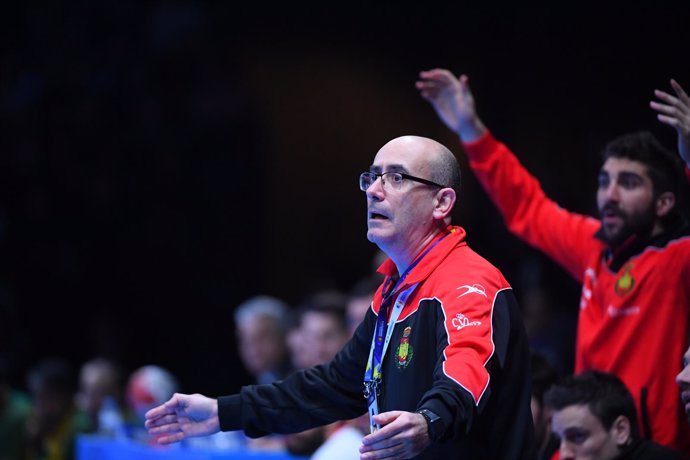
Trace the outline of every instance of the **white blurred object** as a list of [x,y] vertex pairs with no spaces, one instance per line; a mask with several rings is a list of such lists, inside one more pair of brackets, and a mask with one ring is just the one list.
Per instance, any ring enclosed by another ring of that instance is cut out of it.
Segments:
[[139,418],[143,419],[145,414],[148,410],[161,404],[168,400],[174,393],[178,391],[178,383],[174,376],[168,371],[161,367],[153,365],[147,365],[138,369],[130,376],[127,386],[127,400],[129,405]]

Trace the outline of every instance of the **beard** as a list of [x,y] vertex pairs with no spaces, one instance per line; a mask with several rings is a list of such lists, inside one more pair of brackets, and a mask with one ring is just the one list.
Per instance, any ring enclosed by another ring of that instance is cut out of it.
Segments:
[[[627,240],[634,234],[640,239],[645,239],[650,236],[654,227],[656,216],[652,204],[647,208],[632,214],[623,211],[614,203],[607,203],[600,211],[600,216],[602,220],[602,233],[604,241],[610,246],[614,248],[619,246]],[[620,224],[613,226],[604,224],[604,216],[613,214],[620,219]]]

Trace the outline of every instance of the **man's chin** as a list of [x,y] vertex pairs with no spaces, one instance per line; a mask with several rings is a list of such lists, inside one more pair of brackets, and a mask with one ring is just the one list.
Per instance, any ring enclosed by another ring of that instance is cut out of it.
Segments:
[[630,239],[631,236],[636,233],[631,229],[627,226],[618,226],[612,227],[602,226],[602,232],[603,240],[612,248],[616,248],[618,247]]
[[367,234],[367,239],[371,242],[378,245],[382,244],[386,240],[388,236],[379,228],[369,228]]
[[628,237],[623,235],[623,232],[618,229],[611,229],[603,227],[602,235],[604,240],[608,245],[612,247],[617,247]]

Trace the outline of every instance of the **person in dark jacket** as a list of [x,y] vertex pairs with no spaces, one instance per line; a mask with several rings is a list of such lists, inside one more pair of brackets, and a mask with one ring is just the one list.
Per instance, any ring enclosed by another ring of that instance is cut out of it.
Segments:
[[553,409],[552,430],[560,440],[560,460],[583,459],[610,460],[639,459],[675,460],[688,459],[682,453],[640,437],[634,399],[624,383],[615,374],[592,370],[567,378],[562,382],[551,387],[544,396],[544,403]]
[[359,186],[367,197],[367,237],[388,256],[378,271],[385,276],[365,317],[343,349],[330,362],[298,372],[275,384],[242,387],[240,393],[215,399],[200,395],[174,395],[168,402],[148,412],[146,426],[163,443],[177,442],[187,437],[241,429],[251,438],[273,433],[289,433],[369,413],[371,433],[364,437],[359,451],[361,459],[455,458],[470,459],[532,459],[536,456],[530,405],[531,390],[528,342],[514,294],[500,271],[468,247],[463,228],[451,225],[451,213],[459,195],[460,169],[454,154],[438,142],[419,136],[402,136],[387,143],[378,152],[370,169],[360,175]]

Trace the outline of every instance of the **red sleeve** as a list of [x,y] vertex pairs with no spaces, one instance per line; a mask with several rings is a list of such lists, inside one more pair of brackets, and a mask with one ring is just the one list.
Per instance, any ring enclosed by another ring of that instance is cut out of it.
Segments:
[[600,251],[601,243],[593,237],[600,226],[599,220],[564,210],[546,196],[536,178],[529,174],[509,149],[487,132],[483,137],[472,143],[463,144],[469,159],[469,165],[484,188],[501,213],[510,231],[533,246],[544,252],[567,270],[574,277],[580,282],[592,251]]
[[486,278],[477,278],[473,284],[466,283],[450,289],[442,306],[445,319],[444,326],[448,342],[443,351],[443,374],[458,384],[472,395],[476,406],[489,385],[489,372],[486,365],[494,352],[494,344],[492,334],[492,314],[496,299],[501,289],[493,280]]

